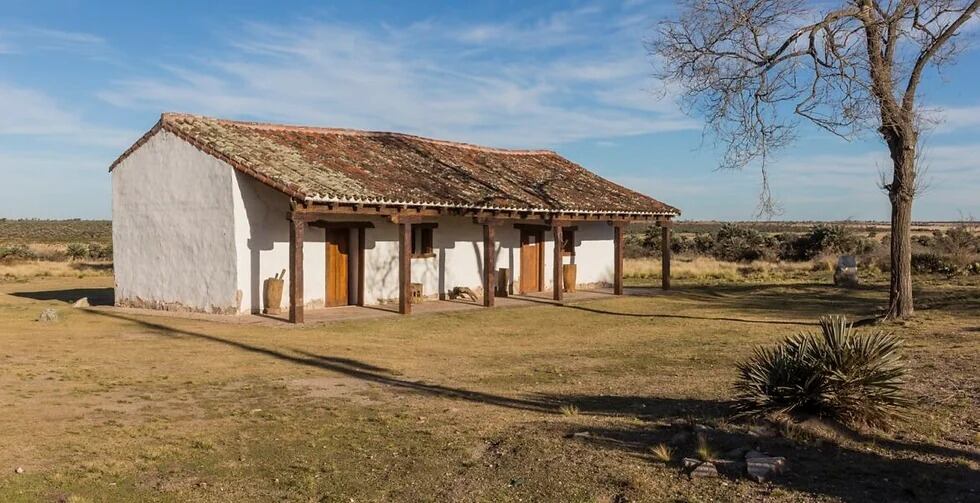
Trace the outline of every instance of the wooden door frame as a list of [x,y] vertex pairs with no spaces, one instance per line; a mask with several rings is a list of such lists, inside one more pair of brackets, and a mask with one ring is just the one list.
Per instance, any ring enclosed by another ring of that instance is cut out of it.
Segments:
[[[341,226],[326,226],[324,237],[325,264],[324,307],[328,308],[333,307],[342,307],[356,304],[356,302],[352,302],[351,290],[353,277],[351,270],[353,239],[351,239],[351,227],[347,226],[342,227]],[[347,291],[345,304],[330,305],[330,298],[329,294],[331,283],[330,272],[331,270],[329,262],[330,254],[330,233],[341,234],[346,232],[346,239],[347,247],[346,254],[347,258],[346,277],[346,283]]]
[[[543,228],[531,227],[522,227],[519,228],[520,233],[519,240],[521,263],[523,260],[525,236],[535,235],[536,241],[536,245],[538,249],[537,288],[536,292],[540,292],[544,291],[544,264],[545,254],[543,240],[544,242],[544,232]],[[520,294],[530,293],[523,290],[523,278],[525,273],[522,263],[521,275],[518,279]]]
[[[316,220],[308,222],[309,227],[323,228],[325,232],[325,254],[326,252],[326,233],[328,229],[357,229],[357,251],[358,265],[355,278],[357,290],[355,301],[356,305],[363,306],[365,297],[365,266],[366,230],[375,227],[374,223],[369,221],[337,221]],[[350,273],[350,265],[348,262],[348,284],[351,280]],[[349,293],[350,286],[348,286],[348,305],[352,305]],[[325,277],[325,294],[329,279]],[[348,260],[351,260],[351,253],[349,249],[348,256]],[[324,295],[324,305],[328,301]],[[349,243],[349,247],[354,245]]]

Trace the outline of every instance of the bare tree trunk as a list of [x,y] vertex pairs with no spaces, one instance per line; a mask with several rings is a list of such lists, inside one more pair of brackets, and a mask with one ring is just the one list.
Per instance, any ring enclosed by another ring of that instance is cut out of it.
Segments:
[[915,190],[914,143],[910,146],[905,142],[896,142],[900,145],[891,144],[894,166],[894,175],[892,183],[888,187],[888,193],[891,204],[891,272],[889,309],[886,316],[890,319],[903,319],[912,316],[914,310],[913,304],[911,257],[911,235],[912,209]]

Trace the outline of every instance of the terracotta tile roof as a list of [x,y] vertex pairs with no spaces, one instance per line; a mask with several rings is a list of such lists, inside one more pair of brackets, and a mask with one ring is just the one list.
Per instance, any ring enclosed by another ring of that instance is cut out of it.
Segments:
[[110,171],[151,136],[161,129],[171,132],[205,152],[221,159],[267,184],[297,199],[316,202],[407,204],[437,206],[591,212],[622,212],[677,215],[679,210],[602,178],[551,151],[505,150],[431,139],[406,134],[267,124],[225,120],[184,114],[164,113],[155,127],[114,162]]

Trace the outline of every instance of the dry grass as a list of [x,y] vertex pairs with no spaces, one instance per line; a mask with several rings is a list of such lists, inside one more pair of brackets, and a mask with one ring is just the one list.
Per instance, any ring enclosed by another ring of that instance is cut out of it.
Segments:
[[656,460],[665,463],[669,463],[673,461],[674,455],[674,450],[665,444],[661,443],[656,445],[651,448],[651,453]]
[[[828,441],[755,437],[743,425],[727,421],[735,364],[760,344],[770,344],[830,311],[856,315],[870,313],[888,297],[884,284],[847,291],[810,283],[748,283],[702,287],[678,279],[671,294],[606,299],[571,305],[469,311],[342,323],[289,330],[168,317],[123,315],[110,311],[71,309],[66,301],[112,288],[112,277],[48,277],[0,286],[0,501],[667,501],[852,501],[879,500],[966,501],[977,495],[980,451],[975,434],[980,416],[980,286],[918,283],[921,308],[915,321],[892,327],[909,344],[911,394],[918,405],[908,421],[891,432],[848,432]],[[788,458],[793,470],[767,485],[743,480],[689,480],[675,464],[653,462],[649,446],[668,444],[683,458],[698,454],[695,437],[674,444],[681,422],[713,425],[704,440],[717,453],[748,446]],[[48,306],[60,310],[62,321],[48,324],[33,321]],[[562,415],[561,406],[573,406],[578,413]]]
[[[671,278],[678,280],[737,282],[750,280],[755,281],[778,280],[783,281],[807,277],[815,273],[832,273],[833,263],[830,258],[804,262],[779,262],[757,261],[749,263],[741,263],[725,262],[706,256],[682,257],[674,256],[671,265]],[[661,275],[661,260],[657,258],[632,258],[624,260],[624,274],[625,278],[648,279],[659,279]]]
[[83,278],[87,276],[110,276],[112,272],[110,262],[99,262],[81,261],[75,262],[53,261],[45,261],[31,261],[7,263],[0,262],[0,282],[7,281],[24,281],[31,278],[54,277],[70,277]]

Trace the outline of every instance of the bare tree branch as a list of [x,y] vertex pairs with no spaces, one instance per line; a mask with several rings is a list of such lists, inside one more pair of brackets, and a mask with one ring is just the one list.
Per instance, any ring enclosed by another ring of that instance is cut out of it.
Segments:
[[759,209],[764,214],[773,215],[777,209],[769,184],[768,164],[774,153],[794,140],[797,127],[805,121],[847,140],[873,130],[885,141],[892,161],[891,179],[882,178],[892,206],[892,279],[889,315],[906,316],[911,313],[910,227],[912,200],[923,187],[918,168],[920,135],[925,120],[915,97],[926,67],[947,65],[960,49],[955,37],[980,6],[980,0],[842,0],[836,5],[816,4],[801,0],[680,0],[678,17],[661,22],[648,48],[662,62],[657,77],[681,86],[685,108],[705,118],[705,131],[725,150],[718,167],[737,169],[758,162],[762,177]]

